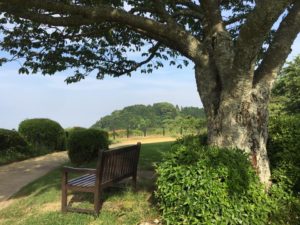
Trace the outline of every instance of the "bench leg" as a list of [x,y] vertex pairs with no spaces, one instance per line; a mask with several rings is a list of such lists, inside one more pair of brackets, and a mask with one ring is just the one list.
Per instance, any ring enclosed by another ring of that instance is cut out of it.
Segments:
[[98,216],[100,211],[100,197],[101,189],[99,189],[95,191],[94,196],[94,207],[95,215]]
[[67,180],[67,176],[64,172],[62,179],[62,197],[61,208],[62,212],[66,212],[67,210],[67,190],[66,186]]

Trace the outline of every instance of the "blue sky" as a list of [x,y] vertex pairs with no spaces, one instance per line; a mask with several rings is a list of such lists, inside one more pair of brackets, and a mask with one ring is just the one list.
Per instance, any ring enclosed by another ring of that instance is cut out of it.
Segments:
[[[17,129],[20,122],[25,119],[32,118],[49,118],[59,122],[64,128],[69,127],[78,126],[89,127],[99,119],[115,110],[134,104],[152,104],[158,102],[168,102],[182,106],[202,106],[196,87],[193,69],[193,65],[180,70],[173,67],[166,66],[152,74],[147,75],[136,73],[129,77],[113,78],[107,77],[103,80],[97,80],[93,77],[89,77],[78,83],[67,85],[64,80],[68,74],[62,73],[51,76],[43,76],[39,74],[31,75],[18,75],[18,64],[12,63],[0,68],[0,127],[8,129]],[[300,54],[300,36],[294,42],[291,53],[288,60],[292,60],[296,55]]]

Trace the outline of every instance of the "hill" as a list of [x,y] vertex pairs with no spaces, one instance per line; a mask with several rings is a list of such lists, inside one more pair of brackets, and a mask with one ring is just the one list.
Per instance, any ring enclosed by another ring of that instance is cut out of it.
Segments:
[[105,116],[99,119],[91,128],[102,129],[115,133],[122,131],[126,132],[128,137],[130,132],[134,132],[139,133],[139,131],[145,136],[149,133],[158,133],[165,134],[166,131],[170,133],[182,133],[185,131],[189,133],[196,133],[198,129],[205,127],[205,114],[203,108],[192,107],[183,107],[175,106],[170,103],[165,102],[162,102],[151,105],[145,105],[139,104],[126,107],[120,110],[113,111],[110,115]]

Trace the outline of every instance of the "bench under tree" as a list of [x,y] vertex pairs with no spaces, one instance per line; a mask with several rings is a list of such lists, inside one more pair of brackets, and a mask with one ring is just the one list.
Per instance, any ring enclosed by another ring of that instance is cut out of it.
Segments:
[[[98,155],[98,159],[96,169],[85,168],[63,167],[62,172],[63,172],[62,179],[62,212],[68,212],[66,211],[74,212],[91,213],[98,215],[101,207],[100,200],[100,196],[103,189],[109,186],[126,178],[132,177],[132,184],[134,189],[136,188],[137,170],[138,163],[141,144],[139,141],[136,145],[126,146],[108,150],[100,150]],[[94,194],[94,210],[78,208],[74,208],[70,206],[68,206],[67,201],[68,190],[76,192],[89,192]],[[72,179],[68,179],[69,173],[81,174],[82,176],[77,177]]]

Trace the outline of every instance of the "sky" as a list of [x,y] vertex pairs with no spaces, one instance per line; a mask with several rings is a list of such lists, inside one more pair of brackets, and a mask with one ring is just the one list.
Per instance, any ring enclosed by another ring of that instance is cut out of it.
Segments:
[[[87,77],[86,79],[74,84],[67,85],[64,81],[68,74],[66,72],[50,76],[43,76],[39,74],[29,75],[18,75],[19,64],[11,63],[0,67],[0,128],[13,129],[17,129],[20,122],[25,119],[38,118],[48,118],[57,121],[65,128],[76,126],[89,127],[102,117],[109,114],[113,111],[130,105],[139,104],[151,104],[159,102],[169,102],[175,105],[184,106],[202,106],[197,90],[192,64],[185,68],[179,69],[167,66],[150,74],[143,74],[135,73],[130,77],[125,76],[118,78],[107,77],[103,80],[98,80],[92,77]],[[292,60],[296,55],[300,54],[300,34],[292,47],[292,51],[287,60]]]

